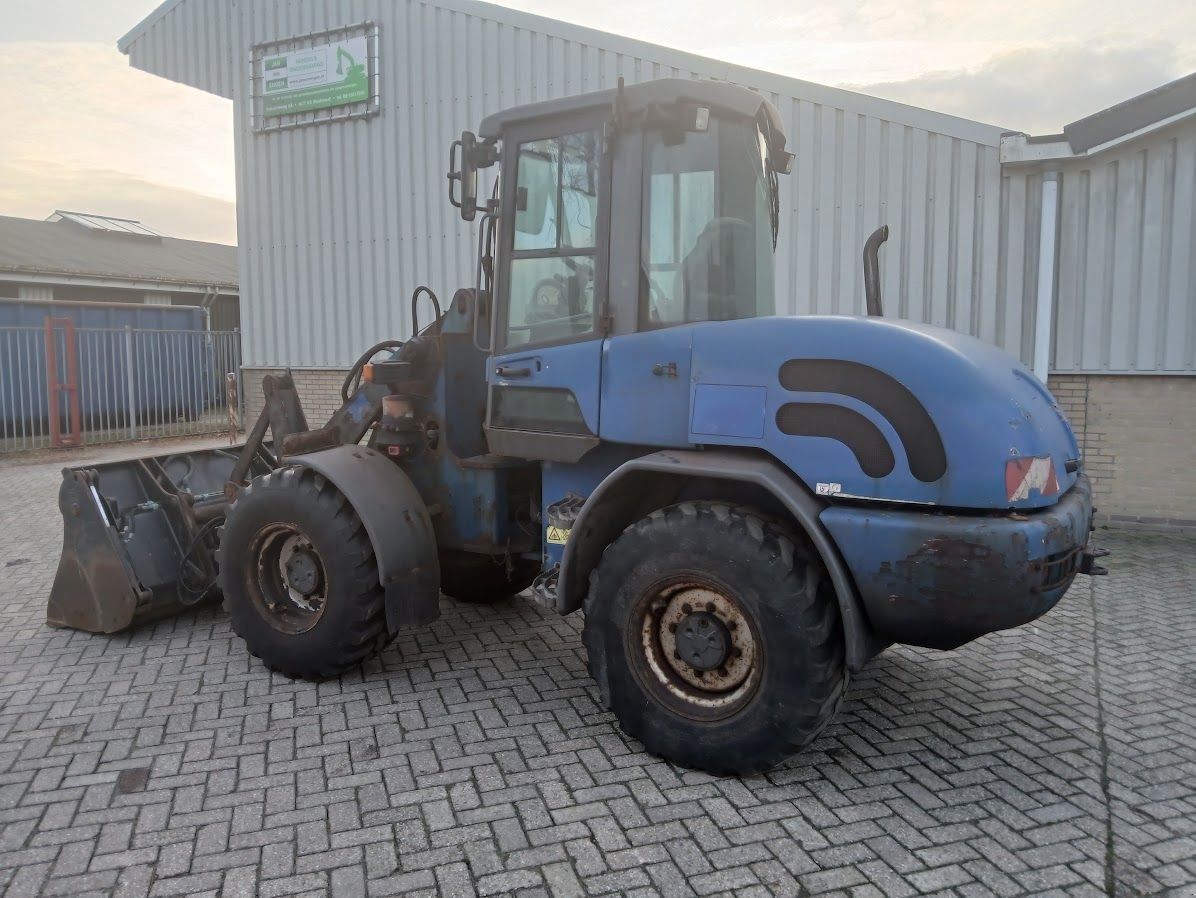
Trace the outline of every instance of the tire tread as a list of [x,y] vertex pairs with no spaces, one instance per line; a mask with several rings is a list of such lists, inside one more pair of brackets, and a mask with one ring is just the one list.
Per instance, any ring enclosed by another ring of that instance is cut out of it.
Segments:
[[[778,741],[773,750],[749,758],[715,759],[703,754],[697,745],[688,757],[670,759],[720,775],[757,773],[771,768],[808,745],[836,713],[846,691],[845,649],[836,602],[820,592],[825,578],[821,564],[813,560],[804,539],[782,523],[747,507],[726,502],[694,500],[660,509],[631,524],[606,550],[592,572],[584,607],[589,621],[596,603],[607,599],[606,577],[610,576],[608,561],[634,544],[649,544],[674,537],[680,528],[700,526],[704,520],[745,535],[753,545],[752,563],[780,567],[779,578],[793,585],[785,614],[810,634],[813,668],[820,673],[820,681],[806,700],[793,704],[786,737]],[[582,631],[591,673],[598,683],[602,702],[619,716],[619,696],[613,696],[601,636],[596,627],[586,626]],[[653,754],[663,754],[651,726],[633,734]]]
[[226,591],[224,605],[235,633],[244,640],[251,654],[271,669],[291,678],[320,681],[332,678],[355,666],[383,649],[393,638],[387,627],[385,613],[385,595],[378,579],[376,558],[364,526],[348,501],[330,481],[310,469],[289,466],[257,478],[241,491],[229,514],[230,521],[240,506],[263,500],[259,497],[279,493],[305,492],[344,546],[343,558],[356,560],[349,573],[346,591],[350,596],[352,611],[347,623],[338,634],[325,658],[314,665],[302,666],[283,652],[266,651],[255,645],[240,614],[233,608]]

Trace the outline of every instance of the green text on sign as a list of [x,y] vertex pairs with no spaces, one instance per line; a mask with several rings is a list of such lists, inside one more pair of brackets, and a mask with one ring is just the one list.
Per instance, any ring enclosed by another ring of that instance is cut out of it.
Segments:
[[370,97],[369,82],[366,68],[368,45],[365,35],[332,41],[327,44],[272,56],[264,60],[263,112],[267,116],[280,116],[331,108],[368,101]]

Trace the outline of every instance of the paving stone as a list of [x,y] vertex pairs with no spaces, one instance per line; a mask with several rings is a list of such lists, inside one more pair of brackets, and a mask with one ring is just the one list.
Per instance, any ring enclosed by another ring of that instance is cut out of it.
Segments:
[[1196,894],[1196,535],[1100,531],[1095,540],[1113,550],[1108,578],[1080,579],[1056,609],[1031,626],[987,636],[950,654],[895,646],[854,677],[840,715],[808,750],[766,775],[724,779],[682,770],[647,754],[618,730],[586,673],[578,617],[559,618],[520,598],[483,607],[444,601],[438,622],[401,635],[382,655],[337,681],[312,685],[271,674],[247,654],[216,606],[106,637],[45,628],[44,611],[62,540],[56,501],[61,466],[127,453],[116,447],[69,456],[0,459],[0,499],[8,526],[0,531],[0,896],[298,895],[663,895],[1022,896],[1132,894]]

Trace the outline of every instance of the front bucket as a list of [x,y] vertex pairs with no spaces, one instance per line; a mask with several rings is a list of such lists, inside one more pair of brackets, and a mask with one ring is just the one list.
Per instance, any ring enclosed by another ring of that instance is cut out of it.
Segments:
[[[242,447],[231,447],[124,460],[85,468],[65,469],[58,501],[64,524],[63,550],[47,607],[47,625],[100,633],[114,633],[141,622],[169,616],[217,595],[215,553],[227,505],[224,488]],[[249,476],[269,471],[272,463],[265,451],[255,454]]]

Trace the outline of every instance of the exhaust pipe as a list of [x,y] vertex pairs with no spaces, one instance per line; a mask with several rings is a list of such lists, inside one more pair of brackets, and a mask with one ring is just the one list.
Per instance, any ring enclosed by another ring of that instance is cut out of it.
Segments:
[[883,316],[881,293],[878,256],[880,245],[887,241],[889,234],[889,229],[887,225],[883,225],[874,231],[867,240],[863,248],[864,282],[867,312],[869,316],[879,317]]

